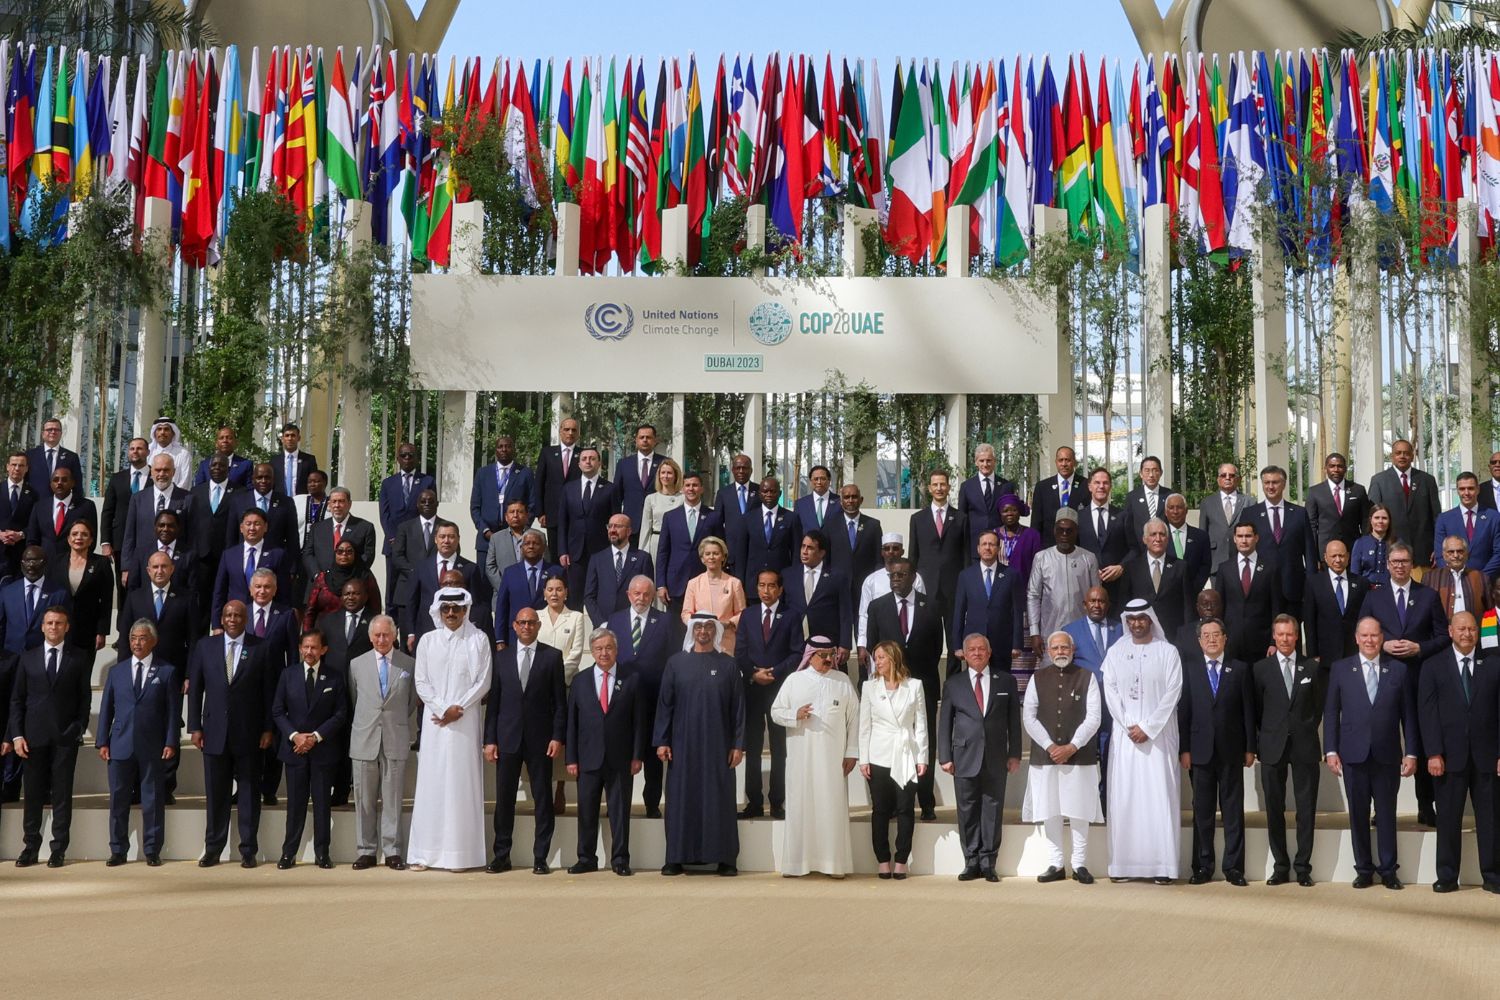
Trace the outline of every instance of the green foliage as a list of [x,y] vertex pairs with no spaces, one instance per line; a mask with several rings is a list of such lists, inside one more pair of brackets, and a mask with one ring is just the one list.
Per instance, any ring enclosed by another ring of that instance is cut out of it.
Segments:
[[[71,329],[76,305],[59,294],[66,272],[61,254],[17,232],[11,255],[0,254],[0,325],[6,347],[5,379],[0,379],[0,440],[15,441],[21,426],[35,416],[43,397],[52,396],[54,413],[67,408],[66,388],[74,361]],[[44,195],[37,216],[52,219],[65,192],[55,188]]]
[[[535,207],[528,202],[528,193],[516,176],[516,170],[505,150],[504,134],[496,120],[481,124],[476,120],[448,133],[457,137],[451,167],[460,181],[460,196],[482,202],[486,211],[478,269],[485,274],[543,274],[551,272],[548,261],[551,248],[554,219],[549,191],[539,192],[541,207]],[[544,163],[537,172],[544,178],[552,174]]]
[[1339,33],[1336,47],[1353,49],[1361,60],[1384,51],[1404,51],[1420,48],[1434,48],[1458,54],[1470,49],[1489,50],[1500,48],[1500,34],[1492,27],[1500,21],[1500,4],[1489,0],[1448,0],[1443,5],[1448,16],[1429,21],[1419,29],[1411,27],[1409,18],[1401,18],[1399,25],[1369,36],[1347,31]]
[[12,0],[4,6],[8,36],[25,40],[40,47],[67,45],[70,50],[82,48],[96,55],[134,55],[142,51],[214,45],[216,40],[212,31],[203,21],[202,13],[173,0],[145,0],[141,2],[123,2],[119,0]]

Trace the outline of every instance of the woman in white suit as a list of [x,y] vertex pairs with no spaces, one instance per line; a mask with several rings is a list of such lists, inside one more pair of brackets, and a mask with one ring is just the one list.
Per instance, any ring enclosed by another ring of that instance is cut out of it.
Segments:
[[[905,880],[914,827],[914,802],[917,778],[926,772],[928,738],[923,690],[920,680],[910,676],[900,647],[893,641],[879,642],[873,653],[875,676],[864,685],[861,698],[859,737],[861,774],[867,779],[872,806],[872,840],[881,879]],[[889,841],[889,824],[894,815],[897,823],[894,863]]]
[[[545,606],[538,612],[540,623],[537,641],[561,651],[564,668],[565,683],[569,685],[580,668],[585,652],[585,622],[583,612],[569,609],[566,605],[568,589],[565,581],[561,577],[549,579],[544,586]],[[555,813],[562,816],[566,809],[566,782],[560,777],[556,782],[554,805]],[[565,774],[565,768],[557,768],[554,773]]]
[[[643,505],[642,522],[638,527],[640,548],[648,553],[655,565],[657,557],[658,544],[664,518],[667,513],[686,502],[681,492],[682,473],[679,464],[669,457],[661,462],[657,473],[656,490],[646,496]],[[604,624],[596,622],[596,627]]]

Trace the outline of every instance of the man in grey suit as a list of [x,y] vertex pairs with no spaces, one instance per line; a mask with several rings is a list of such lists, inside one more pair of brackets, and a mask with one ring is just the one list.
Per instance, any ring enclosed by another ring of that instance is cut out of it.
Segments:
[[1309,487],[1305,499],[1307,516],[1316,541],[1316,550],[1321,556],[1330,540],[1339,539],[1351,550],[1363,531],[1363,524],[1368,512],[1369,500],[1363,486],[1346,478],[1347,460],[1341,453],[1333,452],[1325,458],[1324,468],[1326,479]]
[[1438,487],[1433,475],[1412,467],[1415,456],[1414,446],[1407,440],[1399,439],[1393,443],[1390,456],[1391,466],[1372,477],[1368,491],[1369,505],[1383,503],[1390,509],[1390,535],[1396,540],[1404,541],[1413,548],[1413,576],[1421,583],[1427,568],[1433,566],[1435,525],[1440,512]]
[[494,533],[490,538],[484,568],[493,590],[498,593],[505,570],[520,560],[520,543],[531,521],[531,514],[526,498],[517,498],[507,502],[504,514],[504,520],[508,530]]
[[352,868],[360,871],[376,866],[376,833],[387,867],[400,871],[406,868],[400,830],[406,768],[412,742],[413,726],[421,705],[415,689],[412,657],[396,648],[397,624],[390,616],[379,615],[371,620],[368,631],[373,649],[356,657],[349,665],[347,676],[353,710],[350,737],[350,755],[354,763],[357,856]]
[[1211,573],[1217,570],[1220,564],[1234,555],[1232,529],[1250,503],[1249,498],[1239,490],[1240,474],[1234,463],[1223,463],[1218,467],[1217,478],[1218,489],[1203,499],[1200,506],[1198,527],[1208,533],[1211,545]]

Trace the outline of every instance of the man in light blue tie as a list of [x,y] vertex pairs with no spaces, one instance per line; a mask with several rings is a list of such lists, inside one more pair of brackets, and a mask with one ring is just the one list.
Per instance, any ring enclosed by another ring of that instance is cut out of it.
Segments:
[[373,648],[351,660],[348,673],[353,709],[350,734],[350,755],[354,765],[353,794],[356,812],[356,870],[366,870],[377,865],[377,845],[387,867],[403,871],[405,850],[401,832],[401,815],[406,769],[420,702],[414,687],[414,659],[396,647],[397,624],[390,616],[378,615],[371,619],[367,630]]
[[1215,618],[1198,623],[1199,655],[1183,664],[1183,682],[1177,715],[1181,765],[1191,778],[1193,814],[1192,886],[1210,882],[1215,868],[1215,812],[1222,815],[1224,838],[1223,871],[1227,882],[1240,888],[1248,884],[1244,874],[1245,850],[1243,770],[1253,764],[1254,717],[1248,688],[1249,666],[1225,655],[1227,637],[1223,623]]

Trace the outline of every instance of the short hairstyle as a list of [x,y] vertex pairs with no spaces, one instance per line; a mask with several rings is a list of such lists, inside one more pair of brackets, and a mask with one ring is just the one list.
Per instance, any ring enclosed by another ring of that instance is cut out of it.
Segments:
[[703,477],[697,470],[690,470],[684,471],[681,477],[681,483],[685,485],[688,480],[698,480],[701,484]]
[[1447,546],[1448,542],[1456,542],[1466,554],[1469,550],[1470,546],[1464,536],[1460,535],[1448,535],[1443,542],[1443,546]]
[[912,562],[909,557],[902,555],[888,560],[887,565],[887,569],[900,565],[911,566]]
[[156,514],[153,520],[153,524],[159,524],[165,519],[169,519],[175,522],[180,526],[180,518],[177,512],[169,509],[164,509]]
[[134,621],[129,628],[127,635],[133,634],[138,631],[145,631],[154,639],[158,637],[158,633],[155,624],[149,619],[145,618],[141,618]]
[[1138,467],[1144,467],[1145,464],[1149,462],[1154,462],[1158,468],[1162,468],[1163,466],[1159,457],[1155,455],[1146,455],[1141,460]]
[[644,581],[655,590],[655,582],[652,577],[646,574],[637,574],[628,581],[627,588],[634,587],[639,581]]
[[992,444],[986,443],[981,443],[974,448],[974,456],[976,459],[983,455],[987,454],[994,457],[996,453]]
[[1475,482],[1477,485],[1478,478],[1472,471],[1462,471],[1456,478],[1456,482],[1461,482],[1468,480]]
[[1050,646],[1053,640],[1061,638],[1067,641],[1070,646],[1076,649],[1076,642],[1071,634],[1062,630],[1056,630],[1049,634],[1046,639],[1046,645]]
[[269,578],[274,582],[278,582],[276,572],[266,567],[262,567],[257,569],[252,573],[251,582],[257,579],[264,578]]
[[1217,625],[1221,631],[1227,633],[1223,620],[1217,617],[1202,618],[1197,624],[1196,629],[1196,634],[1201,638],[1203,627],[1210,625]]
[[782,585],[782,579],[779,571],[768,567],[760,570],[757,574],[757,584],[762,577],[770,574],[774,580],[778,585]]
[[588,641],[590,648],[596,642],[602,639],[608,639],[615,642],[618,647],[618,639],[614,631],[603,625],[592,630],[589,636]]
[[949,472],[944,469],[933,469],[928,472],[927,477],[929,481],[934,477],[940,476],[946,480],[951,480]]
[[819,529],[811,529],[803,533],[803,539],[812,541],[819,547],[820,551],[826,553],[829,548],[829,540],[827,535]]
[[811,478],[812,474],[820,470],[827,474],[831,480],[833,476],[832,472],[826,465],[818,464],[811,467],[808,472],[809,479]]
[[600,454],[598,447],[591,445],[584,445],[578,449],[577,453],[579,457],[589,452],[593,452],[597,458]]
[[1168,530],[1168,525],[1161,517],[1151,517],[1143,524],[1142,531],[1142,537],[1144,538],[1147,532],[1151,530],[1154,525],[1159,525],[1164,531]]
[[962,648],[966,648],[970,642],[976,640],[983,643],[987,649],[991,648],[988,637],[983,632],[970,632],[963,637]]
[[399,629],[394,618],[385,614],[378,614],[372,617],[367,628],[367,634],[373,634],[374,628],[378,625],[389,625],[392,630],[399,632]]
[[1347,465],[1347,458],[1340,452],[1335,451],[1329,453],[1325,456],[1324,463],[1325,466],[1330,461],[1337,459],[1346,463]]
[[976,543],[983,540],[987,536],[993,537],[998,545],[1000,540],[998,532],[991,529],[987,529],[979,534],[976,540]]
[[[529,502],[524,498],[512,498],[506,504],[506,510],[518,505],[529,510]],[[425,489],[423,492],[427,492]]]
[[71,614],[65,605],[53,605],[44,609],[43,618],[51,614],[58,614],[66,619],[71,620]]
[[1399,551],[1405,553],[1408,559],[1414,559],[1414,553],[1411,545],[1403,541],[1398,540],[1390,544],[1387,548],[1387,561]]
[[327,492],[330,498],[336,495],[342,495],[352,503],[352,494],[350,490],[343,486],[335,486]]
[[1287,474],[1284,468],[1274,464],[1270,464],[1261,468],[1259,474],[1262,478],[1267,475],[1280,475],[1284,481],[1288,478]]
[[301,643],[310,637],[316,637],[323,646],[327,646],[327,639],[322,630],[315,627],[302,631],[299,635],[298,642],[299,648]]
[[656,427],[650,423],[641,423],[636,426],[633,436],[638,435],[643,430],[650,430],[654,435],[658,433]]
[[56,415],[45,418],[41,426],[44,428],[50,424],[55,424],[59,426],[59,429],[62,425],[62,421]]
[[242,511],[241,520],[242,523],[249,518],[258,518],[264,522],[268,521],[266,515],[259,507],[251,506]]
[[1110,471],[1106,468],[1102,466],[1096,466],[1089,471],[1088,479],[1092,480],[1097,475],[1102,473],[1108,478],[1112,480],[1113,477]]
[[1293,615],[1286,613],[1280,613],[1274,617],[1272,623],[1273,627],[1280,624],[1289,624],[1295,628],[1299,627],[1298,619]]
[[280,429],[280,433],[285,433],[289,431],[297,431],[300,435],[300,428],[296,422],[285,422]]
[[697,551],[699,555],[700,559],[706,547],[714,547],[718,549],[721,555],[727,558],[728,554],[728,550],[724,541],[715,536],[709,535],[700,540],[697,546]]
[[533,536],[537,537],[545,546],[547,539],[546,534],[538,528],[528,528],[522,532],[522,537],[523,541],[527,538]]

